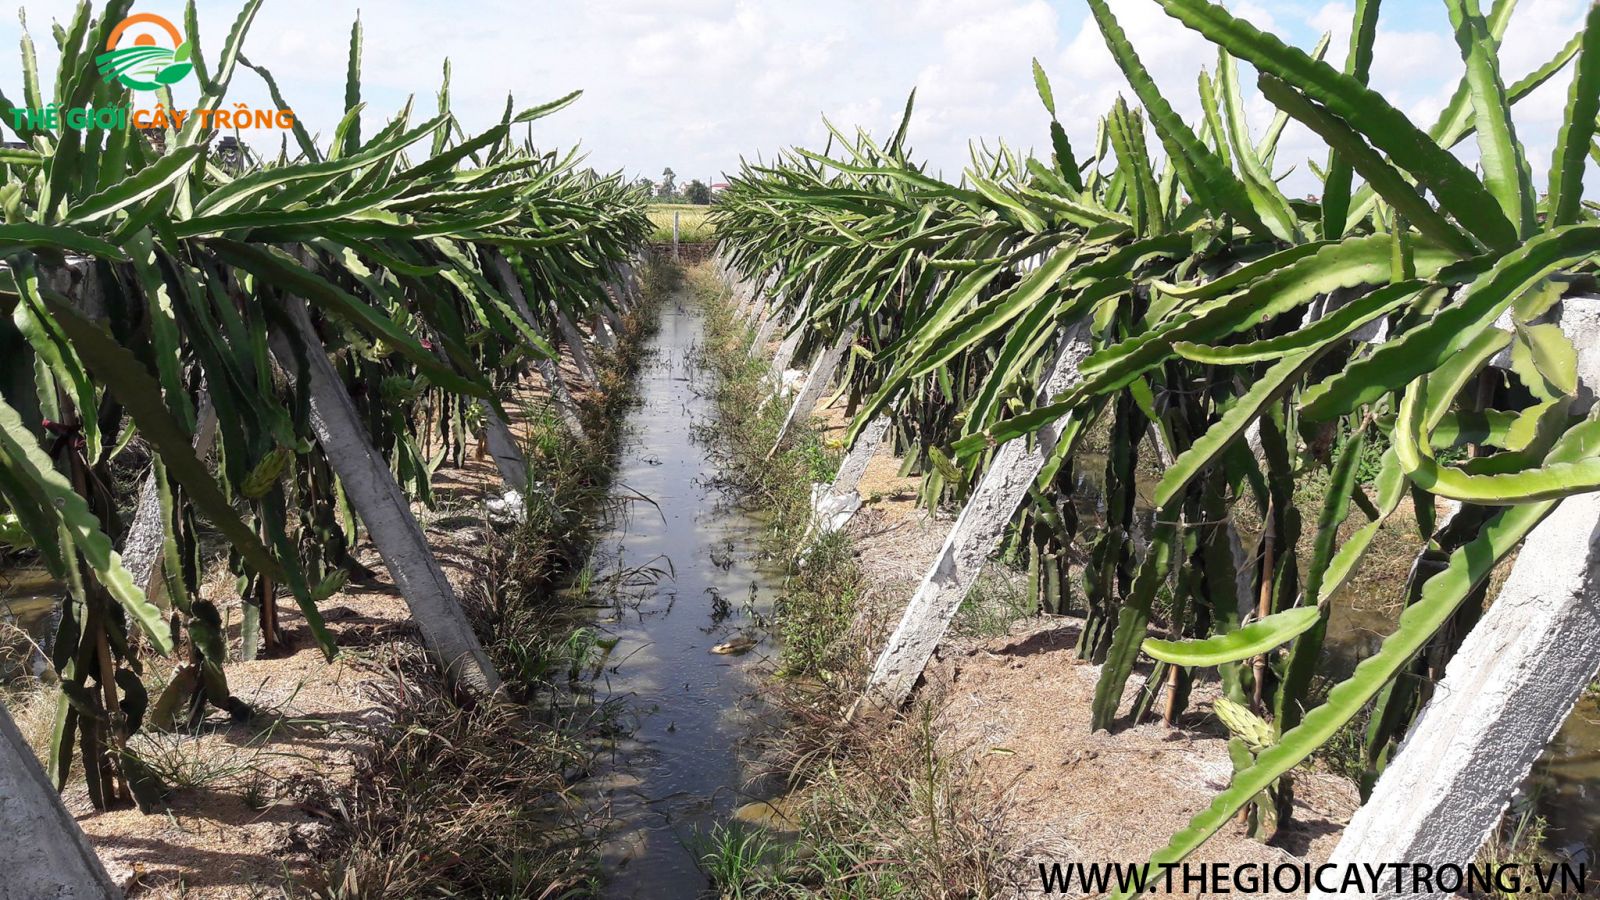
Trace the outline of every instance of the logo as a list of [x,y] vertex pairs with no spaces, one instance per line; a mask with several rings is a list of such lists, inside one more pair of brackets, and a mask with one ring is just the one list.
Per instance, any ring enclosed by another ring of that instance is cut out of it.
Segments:
[[190,59],[192,48],[170,21],[158,15],[147,13],[139,13],[126,17],[111,30],[104,53],[95,58],[101,77],[114,77],[123,85],[136,91],[152,91],[177,82],[188,76],[194,67]]
[[[159,101],[153,109],[137,108],[135,103],[126,101],[113,106],[68,106],[52,103],[42,107],[10,108],[11,128],[28,141],[36,134],[47,134],[64,129],[80,130],[125,130],[129,125],[141,131],[182,130],[193,120],[203,132],[213,129],[288,129],[296,127],[293,110],[286,108],[253,108],[242,102],[223,108],[168,109]],[[170,21],[156,14],[142,13],[127,16],[110,31],[105,51],[93,59],[101,78],[113,78],[132,91],[155,91],[185,79],[194,69],[193,47]]]

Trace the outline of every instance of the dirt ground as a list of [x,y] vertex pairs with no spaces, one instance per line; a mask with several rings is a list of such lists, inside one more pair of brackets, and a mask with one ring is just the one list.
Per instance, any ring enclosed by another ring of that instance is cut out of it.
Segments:
[[[298,881],[314,876],[315,853],[332,836],[322,801],[348,787],[367,726],[382,724],[390,707],[384,693],[399,691],[405,660],[421,657],[406,609],[384,572],[374,584],[346,591],[331,601],[324,614],[342,655],[330,665],[307,638],[299,612],[285,609],[281,617],[297,650],[288,657],[231,663],[226,671],[235,693],[261,715],[237,726],[213,715],[202,735],[151,736],[142,743],[164,748],[170,765],[193,785],[173,791],[166,811],[147,815],[134,808],[95,813],[81,787],[69,788],[65,799],[111,875],[131,897],[247,898],[288,876]],[[442,535],[430,531],[430,542],[443,549]],[[365,563],[377,563],[371,551],[360,554]],[[462,570],[447,566],[453,583]]]
[[[1041,896],[1036,874],[1038,862],[1142,863],[1227,786],[1231,771],[1225,730],[1210,712],[1217,684],[1196,684],[1189,711],[1176,728],[1156,721],[1090,734],[1088,722],[1099,667],[1078,660],[1074,652],[1080,621],[1067,617],[1033,617],[1017,623],[999,638],[953,638],[938,650],[912,703],[931,712],[940,751],[955,761],[986,791],[1016,867],[1020,896]],[[952,520],[948,515],[932,516],[916,505],[917,479],[896,476],[902,461],[880,449],[862,482],[863,509],[849,525],[870,590],[862,625],[876,635],[885,634],[939,552]],[[1311,769],[1295,773],[1293,821],[1268,845],[1247,837],[1241,824],[1229,824],[1190,859],[1195,862],[1324,862],[1358,803],[1356,787],[1343,777]],[[829,435],[843,429],[843,415],[838,409],[818,409],[818,420]],[[1126,711],[1143,683],[1144,669],[1131,678],[1122,708]]]
[[[1149,721],[1113,733],[1089,733],[1087,722],[1099,668],[1077,660],[1073,650],[1078,627],[1074,620],[1035,620],[1008,637],[945,649],[931,668],[919,696],[937,710],[936,720],[946,752],[964,754],[1007,811],[1005,822],[1015,852],[1027,857],[1026,872],[1037,862],[1142,863],[1227,786],[1231,772],[1225,731],[1209,712],[1216,684],[1199,687],[1180,728]],[[1191,858],[1194,863],[1324,862],[1358,803],[1355,786],[1339,776],[1312,771],[1295,774],[1293,821],[1268,845],[1250,839],[1238,823],[1228,825]],[[1126,710],[1143,681],[1136,676],[1123,700]]]
[[[147,815],[134,808],[95,812],[78,778],[63,798],[114,879],[133,898],[183,897],[216,900],[278,896],[277,887],[288,881],[316,884],[318,853],[332,837],[329,808],[352,784],[355,762],[374,726],[383,724],[406,696],[406,674],[427,663],[407,608],[373,547],[363,544],[355,555],[378,574],[369,584],[352,585],[320,605],[340,654],[330,664],[319,651],[292,600],[281,606],[280,619],[290,653],[277,658],[230,662],[225,669],[232,691],[258,713],[251,721],[236,725],[214,710],[199,734],[138,735],[139,748],[175,786],[166,809]],[[493,461],[469,448],[464,468],[440,467],[433,479],[436,509],[415,508],[437,559],[460,597],[473,577],[484,518],[482,498],[504,491]],[[45,747],[54,697],[43,690],[12,709],[36,750]],[[230,578],[217,577],[201,593],[218,604],[237,650],[240,603]],[[505,404],[514,434],[525,434],[522,412],[548,395],[535,374]],[[580,398],[588,389],[568,355],[562,365],[564,380]]]

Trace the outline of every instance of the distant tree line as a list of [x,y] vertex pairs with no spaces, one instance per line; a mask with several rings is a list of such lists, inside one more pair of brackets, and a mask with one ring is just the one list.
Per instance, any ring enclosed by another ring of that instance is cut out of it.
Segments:
[[698,179],[693,179],[686,185],[678,185],[675,171],[670,167],[664,168],[660,182],[641,177],[634,183],[648,188],[652,196],[661,202],[682,203],[701,205],[709,205],[715,201],[712,189],[704,182]]

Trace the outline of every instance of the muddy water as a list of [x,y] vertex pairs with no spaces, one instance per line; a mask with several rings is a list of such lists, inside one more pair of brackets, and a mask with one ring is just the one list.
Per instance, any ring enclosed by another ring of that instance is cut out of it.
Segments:
[[[756,670],[774,649],[758,627],[774,595],[774,582],[753,563],[763,525],[729,506],[714,482],[717,464],[696,439],[695,428],[714,415],[710,375],[697,370],[696,356],[704,335],[699,311],[681,302],[665,306],[641,381],[642,406],[633,412],[618,471],[618,498],[641,495],[649,500],[629,502],[614,531],[601,544],[597,573],[621,571],[633,588],[623,590],[605,625],[619,640],[606,671],[607,686],[631,711],[632,736],[620,743],[602,789],[618,822],[617,836],[605,850],[610,882],[605,895],[615,898],[693,898],[708,887],[695,862],[711,829],[750,797],[741,796],[740,757],[760,725],[763,707],[755,696]],[[713,654],[713,646],[759,640],[758,645],[742,654]]]
[[18,677],[42,677],[48,672],[48,662],[43,652],[53,637],[58,622],[63,593],[60,586],[43,571],[36,569],[22,569],[0,574],[0,686]]

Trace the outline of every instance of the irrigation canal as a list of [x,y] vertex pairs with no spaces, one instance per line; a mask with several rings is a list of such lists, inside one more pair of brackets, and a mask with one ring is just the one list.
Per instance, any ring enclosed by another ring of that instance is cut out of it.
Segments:
[[698,356],[704,333],[700,311],[681,294],[662,306],[659,332],[650,341],[639,388],[641,403],[632,413],[616,476],[620,513],[613,531],[598,544],[596,573],[619,572],[624,583],[607,628],[617,639],[600,686],[631,709],[632,736],[619,744],[611,770],[599,782],[619,826],[605,853],[612,898],[694,898],[707,888],[695,859],[712,829],[751,797],[742,795],[741,751],[759,730],[763,708],[755,693],[758,666],[773,649],[766,640],[741,653],[713,653],[713,647],[762,639],[758,629],[776,592],[777,580],[754,565],[763,524],[733,507],[716,484],[717,463],[696,433],[716,415],[710,374],[699,368]]

